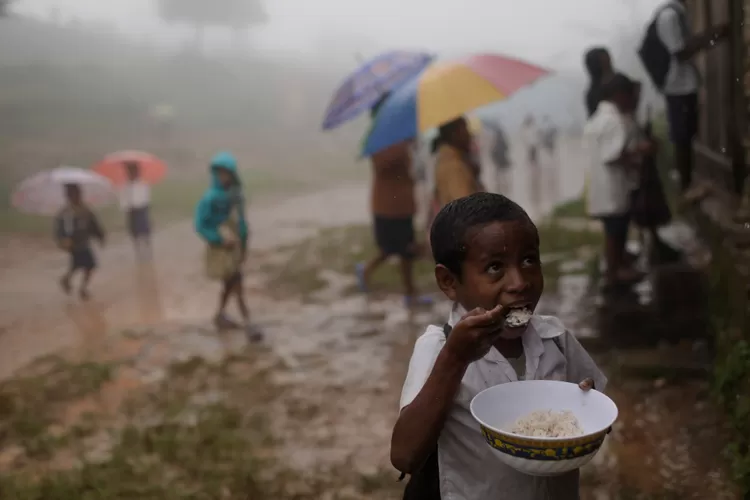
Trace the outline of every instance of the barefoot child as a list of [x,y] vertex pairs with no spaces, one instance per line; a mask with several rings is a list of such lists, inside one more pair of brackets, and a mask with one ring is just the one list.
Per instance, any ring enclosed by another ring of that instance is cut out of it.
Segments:
[[105,239],[105,235],[101,225],[93,212],[84,204],[80,186],[75,184],[69,184],[64,187],[67,204],[57,215],[55,221],[55,238],[58,246],[70,254],[70,266],[68,271],[60,280],[60,285],[66,293],[70,293],[72,276],[80,270],[83,274],[79,290],[80,299],[86,300],[89,296],[88,285],[96,265],[96,260],[91,245],[91,238],[98,239],[103,247]]
[[206,253],[206,267],[209,278],[223,282],[218,309],[214,317],[214,325],[221,330],[241,327],[226,316],[225,309],[230,298],[235,296],[243,321],[243,326],[253,341],[260,340],[260,333],[251,326],[249,310],[244,300],[242,266],[246,256],[248,233],[248,229],[245,217],[245,204],[235,158],[230,153],[220,153],[214,157],[210,165],[212,184],[198,204],[195,219],[195,229],[208,245]]
[[[455,500],[559,500],[578,499],[578,470],[554,477],[534,477],[517,472],[495,458],[470,413],[470,401],[482,390],[499,384],[522,380],[559,380],[580,383],[583,390],[604,388],[607,380],[581,345],[555,317],[532,315],[543,291],[543,280],[539,252],[539,235],[535,226],[522,208],[501,194],[477,193],[451,202],[440,211],[433,223],[431,237],[437,284],[454,305],[446,327],[430,326],[416,342],[401,396],[401,411],[392,435],[391,460],[396,468],[419,479],[430,463],[437,476],[441,498]],[[522,321],[506,323],[506,318],[512,310]],[[412,498],[425,498],[415,494]]]

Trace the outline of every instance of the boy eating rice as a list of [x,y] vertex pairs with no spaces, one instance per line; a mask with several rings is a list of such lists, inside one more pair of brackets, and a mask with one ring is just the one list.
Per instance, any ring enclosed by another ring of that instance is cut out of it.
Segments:
[[[446,329],[431,325],[416,342],[402,392],[400,414],[392,434],[391,461],[398,470],[421,478],[436,447],[439,489],[441,498],[455,500],[557,500],[578,499],[578,470],[554,477],[535,477],[522,474],[500,462],[486,443],[468,408],[473,397],[488,387],[518,380],[562,380],[581,384],[582,389],[605,389],[606,378],[580,344],[555,317],[527,315],[535,309],[543,291],[543,280],[539,252],[539,237],[536,227],[521,207],[500,194],[478,193],[451,202],[438,213],[431,230],[432,253],[436,263],[435,274],[438,286],[454,304]],[[511,327],[505,322],[510,312],[521,309],[512,315]]]

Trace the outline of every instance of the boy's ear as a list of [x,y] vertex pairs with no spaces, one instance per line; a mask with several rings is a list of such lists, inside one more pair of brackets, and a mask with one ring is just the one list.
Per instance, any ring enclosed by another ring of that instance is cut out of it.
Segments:
[[442,264],[438,264],[435,268],[435,276],[437,285],[442,291],[451,301],[455,302],[457,299],[456,287],[459,282],[458,277]]

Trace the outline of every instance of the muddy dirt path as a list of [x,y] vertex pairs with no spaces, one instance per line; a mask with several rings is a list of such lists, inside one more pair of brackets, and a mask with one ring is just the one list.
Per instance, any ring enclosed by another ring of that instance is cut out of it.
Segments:
[[[215,286],[205,280],[202,264],[203,247],[193,232],[191,223],[186,221],[164,229],[155,234],[153,265],[136,265],[131,245],[125,241],[99,251],[99,268],[92,283],[93,300],[83,304],[75,296],[65,297],[56,282],[67,265],[66,256],[56,252],[44,252],[32,261],[19,261],[4,269],[0,275],[0,361],[0,379],[38,356],[48,354],[77,343],[88,344],[96,342],[109,332],[132,326],[161,323],[173,320],[192,321],[210,317],[216,298]],[[261,254],[275,247],[292,244],[313,235],[318,228],[361,223],[367,220],[367,188],[361,185],[352,185],[264,204],[250,209],[253,254]]]
[[[58,279],[67,265],[67,256],[56,251],[34,251],[34,259],[24,259],[17,251],[12,262],[6,262],[0,272],[0,374],[0,379],[37,357],[76,344],[87,346],[98,342],[106,333],[136,325],[154,324],[172,320],[188,321],[208,318],[216,300],[214,286],[204,280],[202,264],[203,247],[195,236],[190,221],[185,221],[159,231],[154,235],[154,265],[136,265],[131,244],[123,240],[98,251],[99,267],[92,283],[93,300],[84,305],[74,297],[66,298],[60,291]],[[327,190],[264,203],[250,208],[251,246],[255,258],[274,248],[300,242],[322,228],[364,223],[368,220],[368,191],[366,185],[347,185]],[[538,186],[530,181],[535,169],[524,166],[521,148],[516,148],[517,166],[504,180],[513,197],[536,214],[546,211],[561,199],[577,195],[582,183],[579,140],[562,141],[556,158],[544,157],[541,167],[548,180]],[[491,187],[496,185],[495,172],[490,168],[484,168],[486,184]],[[561,165],[565,165],[565,176],[557,175]],[[486,157],[485,165],[492,165]]]
[[[53,280],[65,260],[57,254],[0,274],[3,326],[0,335],[0,377],[36,357],[75,345],[70,358],[116,363],[108,368],[113,373],[93,402],[88,398],[65,407],[63,422],[91,407],[117,409],[129,394],[167,384],[170,390],[151,399],[160,402],[174,391],[171,380],[182,377],[191,406],[181,409],[193,416],[196,405],[229,403],[247,416],[262,416],[264,426],[252,422],[241,430],[246,436],[267,425],[269,436],[259,454],[275,457],[280,465],[269,472],[283,492],[257,498],[300,499],[397,499],[400,489],[387,455],[399,393],[414,341],[428,322],[441,323],[447,314],[447,303],[412,315],[403,308],[399,295],[382,293],[368,298],[353,292],[352,260],[361,254],[363,233],[339,229],[343,227],[368,223],[367,186],[349,185],[251,208],[252,255],[248,262],[248,298],[258,321],[267,333],[265,346],[248,348],[242,334],[217,335],[207,324],[216,300],[216,287],[203,278],[201,247],[187,222],[160,232],[156,238],[154,268],[135,266],[127,243],[106,250],[102,255],[102,271],[95,284],[96,299],[87,305],[61,298]],[[621,418],[604,449],[583,475],[583,500],[689,498],[735,498],[720,459],[720,423],[711,406],[705,381],[620,379],[613,370],[620,352],[602,358],[604,370],[613,376],[611,391],[621,408]],[[538,217],[560,201],[576,195],[582,184],[580,153],[574,140],[560,148],[558,162],[542,163],[540,188],[530,182],[535,170],[519,161],[507,180],[511,195]],[[560,314],[567,323],[596,336],[596,327],[581,317],[580,301],[586,293],[586,278],[579,274],[559,277],[561,292],[569,301],[550,296],[541,305],[547,313]],[[85,440],[86,456],[108,461],[114,446],[111,428]],[[24,464],[23,452],[10,446],[11,453],[0,453],[0,470]],[[280,272],[303,254],[306,262],[287,284],[279,282]],[[308,279],[312,273],[316,284],[311,293],[294,280]],[[115,435],[126,417],[115,409]],[[169,450],[186,446],[181,442],[169,443]],[[492,186],[492,170],[487,170],[487,185]],[[666,351],[656,353],[657,358],[673,355]],[[161,415],[147,418],[159,424]]]

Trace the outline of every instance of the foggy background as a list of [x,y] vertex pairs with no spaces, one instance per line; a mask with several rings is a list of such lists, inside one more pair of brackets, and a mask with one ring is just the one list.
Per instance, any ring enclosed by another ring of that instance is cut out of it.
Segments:
[[422,49],[444,58],[472,52],[496,52],[518,57],[551,69],[555,74],[506,102],[484,108],[479,114],[514,130],[526,114],[548,115],[554,122],[575,133],[584,119],[582,96],[587,82],[581,59],[586,48],[600,44],[610,47],[617,67],[646,82],[635,53],[646,22],[661,0],[467,0],[463,2],[382,0],[375,2],[336,0],[276,0],[272,2],[231,0],[10,0],[6,0],[6,14],[0,21],[0,163],[3,195],[22,174],[64,163],[87,166],[104,153],[120,149],[146,149],[165,158],[178,174],[203,173],[208,156],[217,149],[230,149],[256,171],[288,172],[297,177],[315,176],[322,168],[357,176],[367,169],[355,164],[364,121],[324,134],[320,129],[323,112],[340,80],[362,60],[392,48]]

